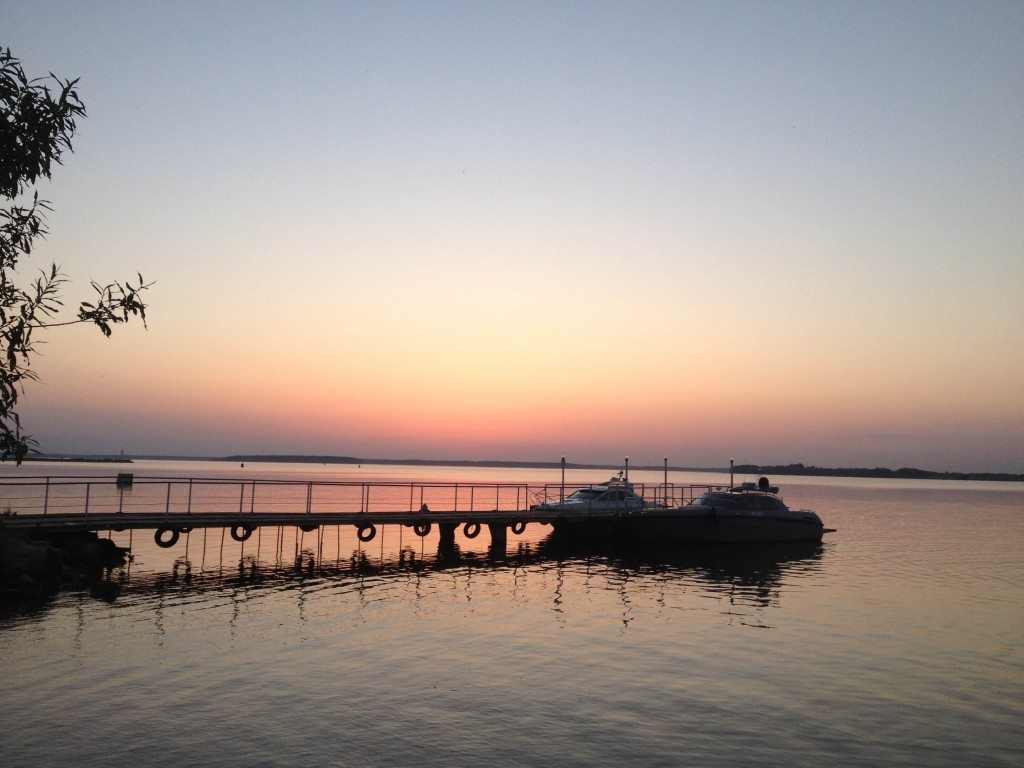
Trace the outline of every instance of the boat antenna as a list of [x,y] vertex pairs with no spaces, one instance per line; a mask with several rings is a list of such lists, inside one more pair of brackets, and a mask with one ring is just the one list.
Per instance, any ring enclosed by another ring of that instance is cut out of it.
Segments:
[[561,456],[561,476],[560,499],[560,505],[564,504],[565,492],[565,474],[566,460],[565,456]]

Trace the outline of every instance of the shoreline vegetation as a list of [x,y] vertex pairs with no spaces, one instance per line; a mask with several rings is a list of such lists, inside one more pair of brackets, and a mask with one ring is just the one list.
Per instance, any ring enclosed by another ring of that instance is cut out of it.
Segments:
[[[389,459],[326,455],[250,454],[213,457],[150,455],[135,456],[136,460],[209,461],[267,463],[300,463],[352,465],[419,466],[488,468],[560,469],[561,462],[476,460]],[[766,465],[742,464],[732,467],[733,474],[745,475],[754,474],[793,476],[815,476],[885,479],[921,479],[1024,482],[1024,474],[1012,473],[931,471],[914,468],[830,468],[796,463],[785,465]],[[25,463],[40,462],[69,462],[131,464],[133,459],[120,456],[72,455],[44,455],[25,458]],[[598,469],[616,472],[623,467],[619,464],[567,463],[566,469]],[[668,466],[669,471],[729,473],[729,467],[692,467]],[[664,465],[633,465],[630,469],[642,471],[663,471]]]

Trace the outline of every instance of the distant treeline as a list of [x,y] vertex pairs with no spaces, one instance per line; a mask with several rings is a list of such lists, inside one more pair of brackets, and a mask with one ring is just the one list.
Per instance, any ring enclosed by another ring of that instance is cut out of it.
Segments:
[[29,455],[23,460],[26,462],[61,462],[84,463],[132,463],[132,459],[121,457],[93,456],[77,456]]
[[763,474],[786,475],[849,477],[907,479],[973,480],[990,481],[1024,481],[1024,474],[1000,473],[977,473],[937,472],[911,468],[892,469],[879,467],[873,468],[826,468],[799,463],[786,465],[755,465],[747,464],[734,466],[734,472],[741,474]]

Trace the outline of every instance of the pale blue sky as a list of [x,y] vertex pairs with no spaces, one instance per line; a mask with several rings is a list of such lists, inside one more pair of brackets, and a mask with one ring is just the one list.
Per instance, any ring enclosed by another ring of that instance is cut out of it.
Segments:
[[[267,429],[211,427],[200,405],[161,397],[160,419],[140,406],[110,427],[116,405],[153,384],[106,357],[128,354],[142,370],[170,360],[222,363],[246,382],[266,377],[270,351],[296,349],[285,365],[297,382],[319,380],[340,398],[398,376],[396,359],[425,343],[448,339],[457,353],[492,360],[466,325],[548,370],[581,351],[591,356],[604,345],[635,349],[639,367],[664,386],[704,369],[753,411],[811,403],[802,435],[755,421],[675,447],[665,438],[627,437],[623,452],[714,464],[721,450],[758,461],[880,463],[1024,470],[1024,309],[1024,3],[13,3],[0,0],[0,43],[10,46],[29,72],[79,76],[88,112],[68,162],[45,193],[54,202],[53,233],[38,259],[62,262],[77,282],[141,272],[157,280],[149,334],[128,330],[110,342],[76,333],[53,339],[40,371],[47,384],[25,400],[28,422],[52,449],[209,452],[262,449],[393,455],[489,452],[496,458],[569,453],[602,460],[616,440],[559,447],[557,438],[434,442],[315,434],[285,439],[286,420]],[[352,368],[311,365],[316,352],[353,361]],[[756,348],[750,360],[771,374],[761,383],[741,360]],[[666,394],[652,385],[645,412],[655,413]],[[701,365],[649,362],[662,351]],[[857,414],[856,423],[828,423],[830,412]],[[542,393],[520,389],[506,395],[543,403]],[[664,418],[685,430],[688,416],[668,409]],[[185,426],[170,440],[167,420]],[[203,372],[191,387],[210,389]]]

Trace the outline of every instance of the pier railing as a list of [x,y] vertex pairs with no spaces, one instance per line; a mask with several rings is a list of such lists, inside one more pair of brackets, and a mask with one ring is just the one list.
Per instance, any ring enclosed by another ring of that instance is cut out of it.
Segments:
[[[375,482],[144,477],[134,476],[128,486],[111,476],[69,477],[32,476],[0,480],[0,514],[45,515],[131,513],[185,514],[200,513],[254,513],[335,514],[414,513],[421,510],[462,513],[526,511],[538,503],[557,503],[579,489],[591,487],[591,483],[543,484],[513,483]],[[705,491],[719,486],[665,483],[635,484],[633,489],[649,503],[669,507],[683,506]]]

